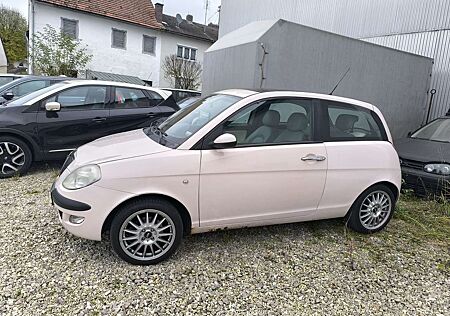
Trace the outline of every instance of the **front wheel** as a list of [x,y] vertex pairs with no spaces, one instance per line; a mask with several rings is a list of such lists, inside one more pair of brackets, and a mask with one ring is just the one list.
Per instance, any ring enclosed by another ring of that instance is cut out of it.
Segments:
[[119,257],[131,264],[142,265],[149,265],[158,263],[166,259],[172,255],[180,245],[183,234],[183,227],[182,220],[176,208],[171,204],[164,200],[152,199],[144,199],[133,202],[121,209],[113,220],[111,226],[110,234],[112,247]]
[[14,137],[6,136],[0,136],[0,178],[7,178],[11,177],[15,175],[21,175],[25,174],[28,170],[31,164],[32,160],[32,153],[30,149],[26,143],[19,139]]
[[388,223],[393,215],[395,204],[395,198],[391,189],[384,185],[375,185],[364,191],[357,199],[352,206],[346,224],[353,230],[362,233],[373,233],[382,230]]

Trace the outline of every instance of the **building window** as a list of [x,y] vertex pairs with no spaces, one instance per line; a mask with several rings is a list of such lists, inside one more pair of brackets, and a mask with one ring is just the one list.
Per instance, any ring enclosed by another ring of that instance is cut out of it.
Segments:
[[64,18],[61,18],[61,32],[66,35],[74,39],[78,39],[78,21]]
[[127,32],[123,30],[113,29],[112,30],[112,47],[115,48],[119,48],[126,49],[126,38]]
[[143,53],[151,54],[155,54],[156,40],[156,38],[151,36],[143,35]]
[[177,57],[185,59],[194,61],[196,60],[197,50],[198,49],[178,45],[177,50]]

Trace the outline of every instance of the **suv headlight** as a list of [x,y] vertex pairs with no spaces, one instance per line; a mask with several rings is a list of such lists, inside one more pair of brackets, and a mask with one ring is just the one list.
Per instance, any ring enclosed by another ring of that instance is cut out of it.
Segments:
[[426,172],[443,175],[450,175],[450,165],[448,164],[427,164],[426,166],[425,164],[424,171]]
[[101,178],[101,171],[99,165],[86,165],[75,170],[66,177],[62,184],[64,188],[70,190],[74,190],[83,188],[88,186],[100,180]]

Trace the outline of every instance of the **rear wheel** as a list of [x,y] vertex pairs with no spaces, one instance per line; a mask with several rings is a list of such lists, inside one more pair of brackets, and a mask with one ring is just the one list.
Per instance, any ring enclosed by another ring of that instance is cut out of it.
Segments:
[[6,178],[11,177],[15,175],[21,175],[25,174],[28,170],[31,164],[32,160],[32,154],[30,149],[26,143],[19,139],[14,137],[6,136],[0,136],[0,178]]
[[181,217],[175,207],[166,201],[155,199],[144,199],[133,202],[120,210],[112,222],[110,231],[111,237],[111,243],[114,250],[122,259],[132,264],[143,265],[155,264],[164,260],[171,256],[180,245],[183,234],[183,226]]
[[394,195],[390,188],[384,185],[375,185],[363,192],[357,199],[352,206],[346,224],[353,230],[362,233],[373,233],[382,230],[388,223],[393,215],[395,199]]

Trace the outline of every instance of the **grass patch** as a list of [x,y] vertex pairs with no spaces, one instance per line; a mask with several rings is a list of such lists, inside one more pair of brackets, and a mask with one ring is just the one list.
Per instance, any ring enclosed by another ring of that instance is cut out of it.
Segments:
[[431,200],[421,199],[409,194],[402,195],[402,196],[397,205],[396,211],[394,213],[394,220],[398,220],[402,221],[402,225],[400,227],[404,233],[409,235],[415,239],[433,241],[443,244],[447,246],[450,245],[450,202],[443,199],[437,199]]

